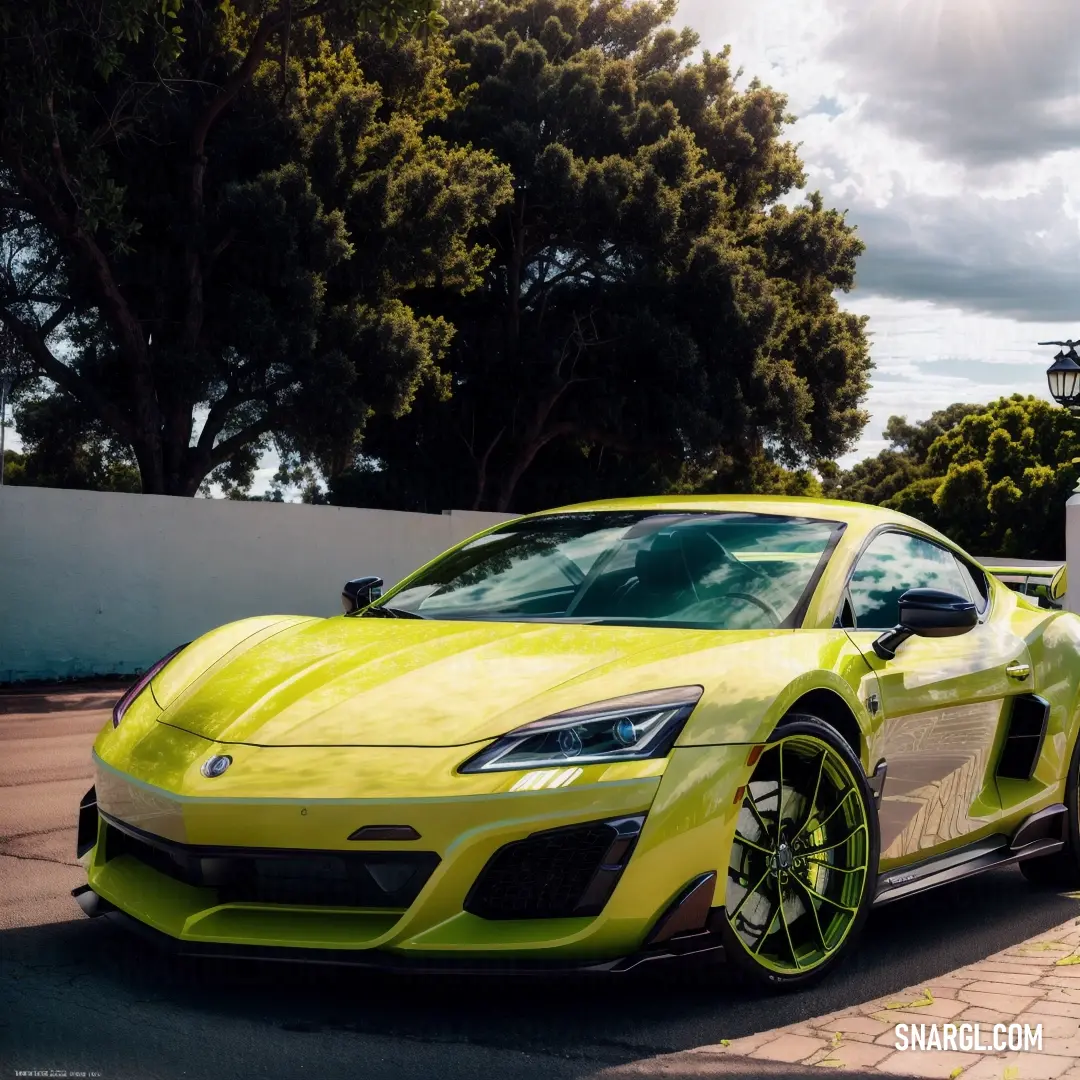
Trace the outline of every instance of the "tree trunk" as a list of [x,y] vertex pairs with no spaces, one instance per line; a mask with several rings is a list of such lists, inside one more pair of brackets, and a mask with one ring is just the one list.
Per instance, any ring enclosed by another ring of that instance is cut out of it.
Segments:
[[180,497],[195,497],[200,485],[214,467],[209,455],[189,446],[190,439],[191,411],[181,406],[177,406],[169,410],[169,421],[162,432],[142,440],[133,447],[141,477],[143,494],[156,494]]
[[522,446],[503,479],[494,508],[495,512],[509,513],[514,493],[521,478],[534,461],[537,454],[554,436],[538,436]]
[[142,438],[132,445],[140,475],[142,494],[168,494],[160,449],[160,439],[156,440],[156,447],[152,439]]
[[505,337],[506,360],[513,365],[517,364],[520,338],[521,302],[521,287],[525,261],[525,220],[526,204],[524,191],[519,191],[516,196],[515,205],[511,212],[511,244],[507,282],[507,299]]

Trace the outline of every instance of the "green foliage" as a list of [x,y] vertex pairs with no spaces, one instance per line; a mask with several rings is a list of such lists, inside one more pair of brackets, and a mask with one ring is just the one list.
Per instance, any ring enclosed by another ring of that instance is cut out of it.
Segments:
[[1057,559],[1064,556],[1064,507],[1080,476],[1080,421],[1067,411],[1040,399],[1017,394],[986,406],[954,405],[913,426],[898,416],[891,419],[885,433],[894,446],[841,475],[837,496],[880,504],[914,516],[941,530],[974,554],[984,556]]
[[87,421],[78,402],[67,395],[55,394],[24,399],[15,410],[16,421],[23,445],[23,453],[14,455],[9,450],[5,452],[5,484],[139,493],[141,489],[139,474],[129,450],[115,440],[103,425]]
[[[82,405],[83,428],[60,441],[69,449],[103,438],[137,463],[143,491],[193,495],[209,478],[235,497],[248,490],[262,450],[275,445],[288,472],[309,471],[304,481],[276,487],[319,498],[318,471],[335,500],[426,509],[460,506],[529,508],[578,498],[671,490],[819,490],[809,467],[846,451],[860,433],[870,364],[863,320],[840,310],[833,293],[851,288],[861,244],[851,227],[815,193],[798,206],[783,198],[804,183],[796,148],[784,139],[786,99],[756,81],[739,87],[727,53],[698,55],[698,36],[669,27],[675,0],[449,0],[439,13],[437,0],[54,0],[0,8],[0,318],[58,393]],[[57,461],[46,431],[32,455]]]
[[904,417],[890,417],[884,433],[891,446],[877,455],[858,463],[840,476],[836,494],[838,498],[881,505],[924,476],[928,451],[935,440],[969,414],[979,411],[980,405],[954,404],[943,410],[936,411],[926,420],[910,425]]
[[25,455],[9,449],[5,449],[3,459],[4,481],[5,485],[13,485],[26,484],[29,482],[25,479],[26,463]]
[[813,195],[793,208],[776,202],[804,182],[795,148],[781,137],[787,117],[784,97],[754,82],[739,90],[726,52],[695,59],[697,35],[669,27],[674,2],[599,0],[454,0],[443,5],[457,61],[452,87],[467,103],[446,117],[439,129],[453,147],[488,147],[514,171],[513,199],[472,237],[494,256],[475,291],[433,296],[428,311],[457,328],[443,364],[448,382],[421,386],[406,417],[372,416],[365,430],[362,462],[329,478],[333,501],[421,509],[455,506],[523,510],[582,498],[651,492],[745,488],[769,466],[804,472],[783,482],[810,487],[809,465],[849,449],[866,421],[861,408],[870,367],[863,321],[840,310],[833,292],[850,288],[862,245],[842,216]]
[[510,196],[509,173],[488,151],[450,144],[432,132],[457,104],[447,79],[456,66],[443,38],[437,0],[218,0],[89,0],[0,7],[0,320],[59,393],[82,406],[83,430],[56,437],[44,430],[31,455],[55,460],[62,447],[90,446],[103,434],[137,462],[143,491],[193,495],[209,474],[230,490],[243,490],[270,440],[333,473],[350,460],[368,417],[401,414],[423,386],[438,396],[448,387],[441,365],[454,331],[445,317],[418,304],[477,287],[491,258],[479,230]]

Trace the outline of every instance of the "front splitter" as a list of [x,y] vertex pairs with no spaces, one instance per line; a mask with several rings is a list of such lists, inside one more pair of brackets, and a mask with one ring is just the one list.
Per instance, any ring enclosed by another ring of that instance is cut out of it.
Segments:
[[85,885],[72,890],[72,895],[89,918],[104,917],[111,923],[142,937],[167,954],[190,958],[274,962],[348,967],[394,973],[438,975],[514,975],[555,976],[567,974],[614,974],[628,972],[648,964],[704,957],[718,961],[723,959],[723,946],[714,930],[704,930],[672,938],[661,947],[642,950],[629,956],[605,961],[524,960],[468,957],[444,959],[408,956],[377,950],[340,950],[277,946],[256,946],[216,942],[201,942],[179,939],[155,929],[125,913]]

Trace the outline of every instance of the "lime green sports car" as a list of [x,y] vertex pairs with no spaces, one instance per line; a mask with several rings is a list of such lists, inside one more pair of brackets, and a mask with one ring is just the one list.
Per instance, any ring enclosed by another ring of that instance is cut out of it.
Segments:
[[[522,517],[462,543],[380,596],[378,578],[357,579],[345,588],[346,615],[330,618],[271,616],[230,623],[167,655],[126,692],[94,745],[95,784],[80,807],[78,851],[89,881],[74,892],[88,915],[109,915],[183,952],[427,969],[625,970],[648,960],[711,951],[769,986],[799,986],[825,973],[851,950],[870,907],[1015,860],[1031,880],[1080,882],[1078,713],[1080,622],[1074,614],[1037,605],[919,521],[874,507],[823,500],[738,497],[670,497],[593,503]],[[1064,572],[1049,570],[1046,595],[1063,596]]]

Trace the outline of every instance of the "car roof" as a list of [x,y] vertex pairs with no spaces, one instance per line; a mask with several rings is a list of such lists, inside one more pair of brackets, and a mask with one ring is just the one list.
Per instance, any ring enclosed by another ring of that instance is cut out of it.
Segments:
[[854,524],[866,524],[870,527],[889,522],[916,526],[921,530],[933,532],[929,527],[905,515],[873,505],[823,498],[751,495],[671,495],[601,500],[559,507],[528,516],[612,510],[655,510],[671,512],[683,511],[700,512],[706,511],[775,514],[824,519]]
[[771,495],[668,495],[600,500],[554,508],[527,516],[536,517],[559,514],[605,511],[715,512],[783,515],[841,522],[849,526],[855,534],[862,536],[883,525],[892,524],[914,530],[939,542],[977,562],[946,536],[915,518],[875,505],[834,499]]

